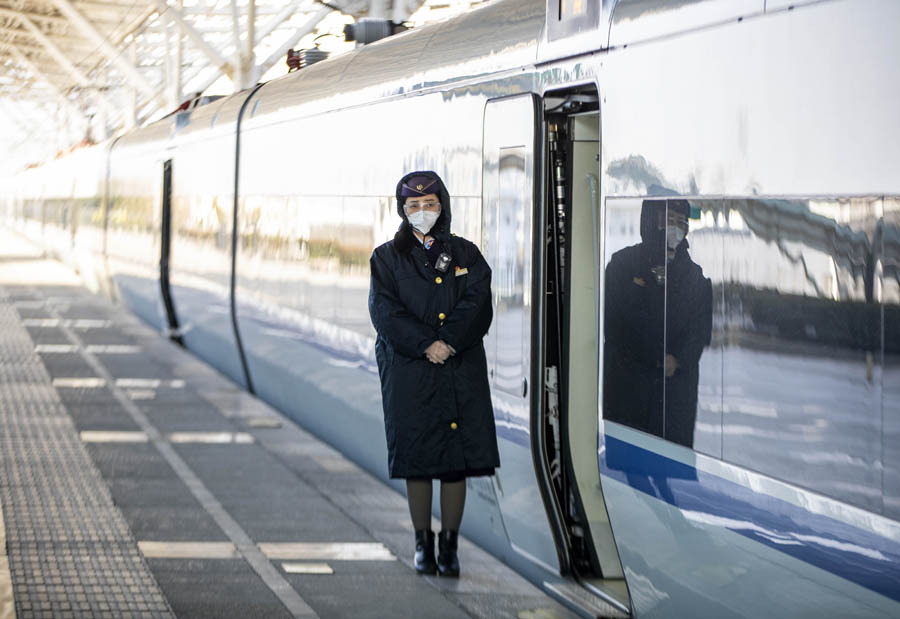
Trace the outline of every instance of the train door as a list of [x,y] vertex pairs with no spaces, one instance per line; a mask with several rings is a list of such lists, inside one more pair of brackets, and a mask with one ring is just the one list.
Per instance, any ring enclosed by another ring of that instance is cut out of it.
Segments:
[[535,179],[536,99],[530,95],[488,101],[484,118],[484,132],[482,250],[492,270],[492,287],[495,312],[493,323],[485,342],[501,459],[501,465],[495,478],[496,490],[505,529],[512,549],[529,562],[554,572],[558,570],[558,556],[553,540],[547,534],[549,527],[535,472],[531,447],[532,356],[532,248]]
[[178,321],[171,292],[170,283],[171,229],[172,211],[172,159],[167,159],[163,164],[163,175],[161,209],[161,246],[159,266],[159,277],[161,292],[170,338],[181,344],[182,340],[179,331]]
[[[545,437],[539,444],[536,462],[547,462],[551,499],[548,506],[557,510],[565,571],[574,576],[582,586],[602,600],[610,616],[628,616],[629,597],[600,482],[598,454],[601,342],[600,305],[602,278],[599,168],[600,154],[600,121],[599,98],[593,85],[568,91],[549,93],[544,97],[544,151],[546,187],[541,214],[543,237],[537,247],[547,248],[542,255],[542,310],[540,314],[542,397],[537,426]],[[583,599],[584,590],[558,590],[562,596]]]

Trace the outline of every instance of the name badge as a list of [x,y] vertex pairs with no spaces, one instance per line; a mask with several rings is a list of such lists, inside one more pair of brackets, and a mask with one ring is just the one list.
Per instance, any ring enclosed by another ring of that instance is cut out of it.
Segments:
[[455,273],[456,277],[464,275],[468,273],[468,269],[464,268],[456,267]]

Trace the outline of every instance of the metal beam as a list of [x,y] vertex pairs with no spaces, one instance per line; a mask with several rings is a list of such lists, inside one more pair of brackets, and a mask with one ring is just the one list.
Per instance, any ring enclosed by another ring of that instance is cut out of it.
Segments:
[[66,17],[88,38],[92,40],[116,68],[147,97],[155,97],[155,89],[137,69],[134,65],[124,58],[121,51],[111,44],[97,29],[92,23],[88,20],[73,6],[69,0],[51,0],[60,12]]
[[28,68],[36,78],[39,78],[47,84],[60,102],[64,104],[74,115],[83,121],[87,122],[85,115],[70,101],[53,81],[48,77],[29,59],[13,45],[5,43],[0,43],[0,46],[10,51],[17,60]]
[[[181,30],[211,61],[219,70],[226,74],[229,78],[234,79],[235,70],[233,65],[222,56],[219,52],[209,45],[190,23],[185,20],[182,12],[176,8],[171,6],[164,0],[153,0],[154,4],[158,7],[161,13],[169,19],[173,20]],[[67,0],[53,0],[58,2]]]
[[[26,16],[20,14],[19,21],[32,36],[36,39],[53,55],[54,59],[68,71],[81,86],[87,87],[91,87],[91,81],[89,77],[69,59],[68,54],[65,53],[50,39]],[[100,91],[95,91],[94,96],[96,96],[100,104],[103,108],[109,119],[114,118],[119,114],[117,109]]]
[[43,14],[23,11],[17,11],[6,8],[0,8],[0,15],[15,17],[17,18],[23,15],[28,17],[36,21],[52,24],[62,27],[67,27],[70,25],[69,20],[63,17],[51,16]]
[[285,57],[287,50],[294,47],[300,39],[315,30],[316,26],[333,10],[329,7],[321,7],[300,27],[284,40],[282,44],[263,62],[259,64],[256,70],[259,76],[263,75],[277,62]]
[[[175,26],[175,33],[176,37],[173,64],[172,100],[174,104],[173,107],[179,106],[183,95],[183,37],[181,31]],[[179,10],[183,10],[183,0],[177,0],[177,5]]]
[[254,66],[255,58],[255,46],[256,18],[257,9],[256,4],[256,0],[248,0],[247,32],[245,53],[245,63],[249,70],[250,86],[256,82]]
[[302,5],[308,2],[308,0],[294,0],[267,22],[260,30],[256,32],[254,39],[254,46],[258,45],[261,41],[294,15]]
[[246,87],[245,80],[247,72],[242,55],[242,49],[240,38],[240,10],[238,4],[238,0],[231,0],[231,13],[232,39],[234,48],[232,64],[235,70],[234,76],[232,80],[234,84],[234,91],[238,92]]

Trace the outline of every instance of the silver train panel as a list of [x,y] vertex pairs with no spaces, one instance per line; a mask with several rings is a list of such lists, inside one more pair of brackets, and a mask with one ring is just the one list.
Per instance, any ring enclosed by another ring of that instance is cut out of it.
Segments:
[[825,2],[696,33],[612,51],[607,58],[600,88],[604,101],[604,167],[609,195],[647,195],[652,185],[686,195],[876,195],[900,193],[900,175],[896,174],[896,163],[900,158],[900,128],[893,103],[900,95],[896,66],[885,59],[900,57],[900,39],[883,27],[885,23],[900,23],[900,4],[886,0],[867,2]]
[[178,130],[172,144],[172,236],[170,266],[171,292],[179,321],[179,331],[185,345],[238,384],[247,387],[236,342],[231,313],[232,242],[234,211],[234,180],[237,118],[248,93],[231,97],[178,116]]
[[731,22],[764,14],[766,0],[619,0],[613,9],[609,40],[609,47],[621,47],[678,33],[682,33],[701,28]]
[[[410,31],[375,43],[318,64],[267,84],[256,96],[260,103],[246,123],[248,131],[260,124],[271,124],[370,103],[376,100],[439,89],[452,92],[453,83],[476,83],[504,71],[518,71],[534,63],[537,42],[543,23],[543,3],[535,0],[488,3],[450,21]],[[377,150],[385,145],[360,132],[355,136],[349,135],[344,147]],[[395,142],[421,130],[411,119],[391,126],[390,141]],[[306,140],[294,143],[298,148],[315,149],[320,144]],[[468,196],[474,191],[467,186],[462,188]],[[436,118],[427,121],[442,124]],[[357,145],[352,138],[363,141]]]
[[[888,272],[895,229],[886,215],[899,190],[900,128],[890,102],[900,80],[896,63],[882,61],[900,54],[898,42],[883,24],[900,22],[900,8],[893,2],[829,2],[611,51],[600,70],[605,256],[640,241],[640,214],[643,197],[687,195],[693,212],[688,237],[691,257],[711,280],[713,291],[712,340],[700,360],[694,451],[607,421],[601,434],[600,465],[610,516],[637,616],[768,616],[776,609],[785,616],[896,616],[900,599],[900,537],[896,509],[898,435],[895,360],[896,324],[896,274]],[[840,39],[842,49],[821,42]]]
[[554,571],[559,571],[558,556],[552,539],[547,534],[549,526],[537,484],[531,453],[531,387],[535,384],[532,368],[531,334],[532,324],[532,251],[535,180],[535,128],[537,124],[535,98],[531,94],[489,101],[484,116],[483,200],[481,250],[492,269],[494,320],[485,342],[486,354],[499,441],[501,461],[495,480],[507,536],[513,549],[528,560]]
[[144,320],[161,331],[168,328],[160,290],[159,275],[163,163],[168,157],[168,144],[176,122],[172,118],[161,121],[142,130],[119,138],[112,147],[109,171],[106,255],[115,295]]

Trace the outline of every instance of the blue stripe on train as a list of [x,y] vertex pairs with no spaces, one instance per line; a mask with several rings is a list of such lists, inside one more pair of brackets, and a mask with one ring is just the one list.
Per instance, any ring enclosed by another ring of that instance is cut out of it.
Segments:
[[786,501],[764,494],[730,481],[608,435],[600,434],[599,473],[627,484],[631,487],[686,511],[703,513],[725,520],[725,528],[900,602],[900,543],[826,516],[815,514]]

